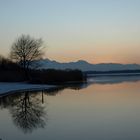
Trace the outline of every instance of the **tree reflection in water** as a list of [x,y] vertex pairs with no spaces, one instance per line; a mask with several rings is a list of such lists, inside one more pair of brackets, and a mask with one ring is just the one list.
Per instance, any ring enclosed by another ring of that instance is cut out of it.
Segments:
[[46,120],[45,118],[46,114],[44,110],[44,108],[41,104],[40,100],[37,98],[29,96],[29,92],[28,94],[27,92],[23,95],[19,98],[20,99],[14,100],[14,104],[15,104],[11,109],[10,111],[12,115],[13,120],[16,125],[17,126],[22,129],[24,133],[31,132],[34,130],[32,129],[40,128],[44,128],[46,124]]
[[12,118],[16,126],[20,129],[25,133],[30,133],[35,129],[39,128],[43,128],[46,126],[47,118],[47,112],[45,112],[45,108],[42,103],[43,99],[43,93],[42,92],[42,96],[39,96],[41,94],[32,94],[28,92],[25,92],[25,93],[18,95],[14,95],[8,96],[1,98],[0,97],[0,102],[1,108],[8,108],[12,116]]
[[[61,91],[67,88],[77,90],[81,90],[79,89],[85,88],[86,84],[76,84],[72,85],[68,84],[70,85],[60,86],[57,88],[49,89],[45,91],[37,92],[31,92],[17,93],[12,95],[8,95],[1,97],[0,98],[0,105],[1,109],[7,108],[12,116],[13,121],[16,126],[25,133],[32,133],[33,131],[34,130],[38,128],[43,128],[46,126],[48,115],[47,117],[46,106],[45,106],[44,105],[44,95],[54,96],[58,94]],[[45,104],[46,105],[46,102]]]

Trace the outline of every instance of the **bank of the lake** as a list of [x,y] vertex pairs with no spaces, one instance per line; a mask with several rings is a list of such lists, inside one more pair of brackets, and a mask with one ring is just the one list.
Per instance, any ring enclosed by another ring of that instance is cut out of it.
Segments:
[[55,85],[47,85],[35,84],[31,84],[23,82],[17,82],[13,83],[5,82],[0,82],[0,96],[7,94],[18,92],[23,91],[34,91],[41,90],[45,90],[56,87]]

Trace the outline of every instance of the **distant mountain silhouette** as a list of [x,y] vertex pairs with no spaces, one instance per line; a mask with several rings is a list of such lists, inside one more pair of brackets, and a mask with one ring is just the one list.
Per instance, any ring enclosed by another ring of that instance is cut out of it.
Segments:
[[83,71],[112,71],[116,70],[114,71],[123,70],[140,70],[140,65],[136,64],[127,64],[111,63],[105,63],[95,64],[91,64],[83,60],[80,60],[75,62],[61,63],[53,60],[45,59],[41,59],[43,60],[39,60],[38,63],[39,63],[41,67],[39,68],[44,69],[63,69],[61,70],[66,69],[79,69]]

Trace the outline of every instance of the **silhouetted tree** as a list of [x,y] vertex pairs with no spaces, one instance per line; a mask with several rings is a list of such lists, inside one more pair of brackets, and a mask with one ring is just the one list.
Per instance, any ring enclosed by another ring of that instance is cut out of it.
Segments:
[[42,47],[43,41],[40,39],[35,39],[31,37],[28,35],[21,35],[13,44],[11,48],[10,56],[12,59],[12,60],[16,62],[27,72],[29,68],[30,67],[32,66],[34,61],[40,59],[42,57],[43,53],[42,49],[44,48]]

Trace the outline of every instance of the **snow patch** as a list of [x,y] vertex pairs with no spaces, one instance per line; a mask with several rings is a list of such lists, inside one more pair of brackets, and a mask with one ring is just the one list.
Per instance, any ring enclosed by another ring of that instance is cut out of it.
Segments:
[[43,90],[55,87],[56,86],[50,85],[43,85],[35,84],[21,83],[14,83],[0,82],[0,95],[2,95],[7,93],[20,91],[25,90],[31,90],[29,91],[33,90],[31,91],[36,90]]

